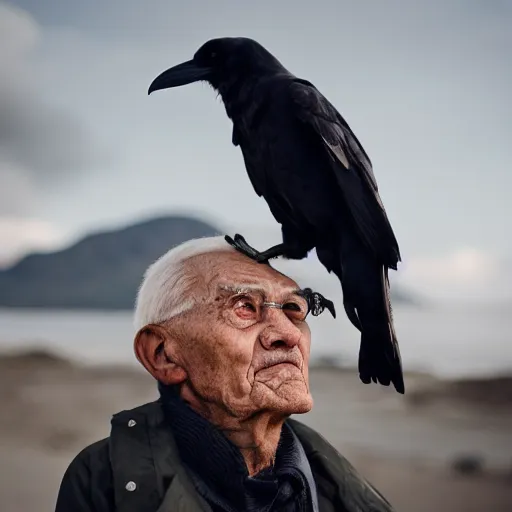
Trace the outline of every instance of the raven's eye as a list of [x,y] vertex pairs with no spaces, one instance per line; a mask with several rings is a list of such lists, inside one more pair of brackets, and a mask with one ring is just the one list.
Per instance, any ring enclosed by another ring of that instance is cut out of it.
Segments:
[[210,54],[211,59],[215,59],[217,56],[217,52],[213,51]]

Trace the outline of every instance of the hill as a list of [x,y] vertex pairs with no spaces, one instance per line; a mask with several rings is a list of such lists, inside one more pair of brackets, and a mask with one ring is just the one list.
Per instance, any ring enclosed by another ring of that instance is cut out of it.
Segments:
[[202,221],[182,215],[156,218],[113,231],[103,232],[88,236],[69,248],[57,252],[41,254],[31,254],[9,269],[0,272],[0,307],[42,307],[46,308],[131,309],[144,272],[148,266],[171,247],[193,238],[220,234],[217,228]]
[[[91,234],[70,247],[56,252],[29,255],[9,269],[0,271],[0,307],[20,307],[66,309],[132,309],[137,290],[147,267],[170,248],[192,238],[222,234],[220,229],[206,222],[186,216],[169,216],[155,218],[120,229]],[[302,264],[296,265],[291,262],[278,264],[287,273],[288,267],[294,267],[298,270],[289,275],[305,282],[314,275],[315,282],[332,281],[334,295],[339,291],[339,284],[318,265],[318,272],[314,274]],[[417,299],[395,285],[392,290],[393,303],[415,304]],[[260,243],[266,245],[266,240]]]

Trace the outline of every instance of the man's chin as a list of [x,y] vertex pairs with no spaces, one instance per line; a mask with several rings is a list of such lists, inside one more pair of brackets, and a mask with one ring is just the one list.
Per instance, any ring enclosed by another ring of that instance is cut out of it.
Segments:
[[258,383],[257,388],[252,390],[258,395],[257,400],[262,409],[273,410],[284,415],[303,414],[308,412],[312,409],[313,403],[313,399],[304,381],[295,380],[291,380],[282,383],[279,387],[273,389],[262,383]]
[[306,395],[295,401],[289,401],[283,406],[283,412],[288,415],[299,414],[303,414],[307,413],[312,410],[313,404],[313,400],[311,395]]

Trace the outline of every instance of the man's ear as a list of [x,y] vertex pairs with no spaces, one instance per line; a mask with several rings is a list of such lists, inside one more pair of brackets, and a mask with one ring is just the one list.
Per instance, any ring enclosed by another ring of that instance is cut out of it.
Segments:
[[169,346],[173,341],[169,332],[161,326],[153,324],[149,324],[139,330],[134,339],[134,350],[138,360],[155,379],[167,385],[174,385],[182,383],[187,377],[186,371],[178,364],[171,360],[168,354],[169,350]]

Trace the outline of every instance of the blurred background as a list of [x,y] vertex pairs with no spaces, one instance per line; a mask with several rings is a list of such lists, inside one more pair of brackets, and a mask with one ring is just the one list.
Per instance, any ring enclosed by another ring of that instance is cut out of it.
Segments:
[[[0,420],[0,507],[3,512],[53,509],[62,473],[79,450],[109,433],[111,414],[156,398],[155,384],[136,364],[132,350],[132,307],[145,268],[173,245],[198,236],[240,232],[258,249],[280,241],[280,230],[263,199],[256,197],[246,173],[240,150],[231,145],[231,123],[211,88],[201,83],[147,96],[148,84],[163,70],[190,57],[207,38],[240,35],[255,38],[276,55],[290,71],[313,82],[342,113],[372,159],[382,198],[400,244],[404,262],[391,276],[395,320],[406,376],[406,396],[398,396],[393,389],[361,384],[355,371],[360,337],[343,315],[312,318],[312,389],[316,404],[312,412],[300,418],[316,428],[392,501],[398,511],[512,511],[512,270],[511,203],[505,199],[511,189],[512,91],[512,4],[509,0],[361,1],[276,2],[192,1],[13,0],[0,3],[0,366],[2,409]],[[277,262],[276,267],[334,300],[342,312],[342,292],[334,276],[328,275],[313,253],[303,262]]]

